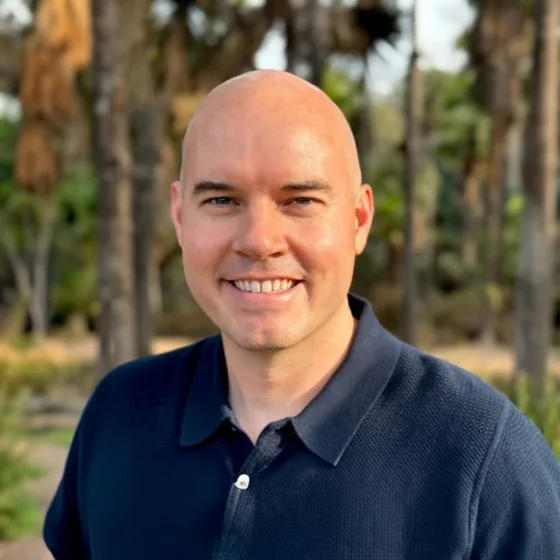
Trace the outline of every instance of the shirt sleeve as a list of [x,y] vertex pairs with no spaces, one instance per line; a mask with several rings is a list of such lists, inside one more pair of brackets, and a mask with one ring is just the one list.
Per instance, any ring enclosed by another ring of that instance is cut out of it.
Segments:
[[81,430],[78,426],[69,451],[63,475],[56,492],[47,512],[43,528],[43,538],[47,547],[53,556],[55,560],[87,560],[89,557],[83,531],[78,504],[78,489],[80,434]]
[[474,523],[474,542],[470,560],[551,560],[560,559],[560,463],[540,430],[515,407],[511,406],[502,433],[492,456],[483,482]]

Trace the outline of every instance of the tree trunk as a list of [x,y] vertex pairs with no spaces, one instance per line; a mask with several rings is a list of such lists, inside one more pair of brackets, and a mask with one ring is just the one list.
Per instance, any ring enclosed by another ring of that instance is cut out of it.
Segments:
[[496,335],[497,319],[500,303],[500,289],[502,236],[505,157],[505,151],[508,134],[508,126],[498,117],[492,124],[491,147],[489,164],[488,187],[486,194],[485,215],[486,234],[485,249],[485,264],[483,272],[482,288],[483,310],[481,330],[483,343],[490,344],[495,342]]
[[[54,204],[52,200],[45,200],[39,210],[38,223],[36,228],[32,220],[24,220],[23,228],[25,240],[22,248],[18,249],[18,245],[9,225],[0,231],[0,244],[3,248],[13,271],[19,297],[19,302],[25,306],[25,318],[29,317],[31,322],[31,329],[34,340],[38,343],[44,339],[48,332],[49,318],[49,280],[48,276],[49,260],[56,215]],[[0,221],[7,218],[0,216]]]
[[469,139],[463,175],[463,224],[462,247],[462,258],[465,268],[470,271],[475,270],[478,262],[478,249],[480,226],[480,216],[481,202],[480,198],[482,183],[484,176],[484,162],[477,156],[476,135],[476,125],[473,125]]
[[[30,270],[25,258],[18,253],[16,242],[12,233],[8,227],[6,230],[0,231],[0,242],[4,249],[12,268],[18,293],[18,305],[24,306],[23,314],[26,320],[28,312],[31,317],[30,309],[33,292],[33,288]],[[16,334],[22,334],[24,321],[21,323],[17,322],[22,325],[22,329]]]
[[142,108],[137,115],[134,125],[138,135],[135,150],[134,205],[134,263],[135,297],[136,349],[138,356],[150,355],[153,332],[153,310],[151,294],[153,283],[152,275],[154,271],[154,241],[155,237],[154,224],[156,192],[158,177],[158,162],[159,158],[158,143],[162,136],[159,124],[160,116],[159,105],[155,101]]
[[33,265],[33,282],[30,306],[33,336],[36,342],[41,342],[46,336],[48,332],[49,320],[49,280],[48,276],[49,266],[49,256],[52,243],[52,239],[55,223],[56,212],[53,200],[47,200],[44,206],[41,210],[39,230],[34,254]]
[[526,126],[526,109],[524,99],[521,105],[517,110],[515,119],[510,129],[507,141],[506,157],[505,188],[508,194],[521,192],[523,180],[523,159],[524,137]]
[[118,40],[120,31],[119,5],[113,0],[95,0],[92,4],[93,28],[95,41],[93,70],[94,76],[94,150],[99,181],[99,248],[100,314],[99,326],[101,375],[135,356],[133,309],[131,194],[129,134],[126,110],[126,100],[121,46]]
[[402,323],[403,339],[413,346],[416,342],[418,296],[416,259],[418,250],[415,236],[417,229],[417,208],[416,210],[418,164],[420,149],[420,141],[419,114],[421,101],[420,96],[420,71],[417,64],[418,54],[416,42],[416,13],[417,7],[416,0],[414,0],[412,11],[412,51],[410,59],[407,94],[407,110],[405,180],[405,229],[404,262],[404,290]]
[[363,56],[363,70],[360,82],[360,94],[359,107],[355,118],[355,122],[351,123],[354,130],[358,149],[359,159],[363,182],[369,182],[368,175],[372,165],[373,158],[375,157],[376,137],[374,102],[367,88],[367,76],[369,72],[368,59],[368,55]]
[[322,80],[328,56],[327,52],[323,45],[322,39],[324,32],[322,28],[325,24],[325,19],[322,15],[321,7],[318,0],[308,0],[309,5],[308,7],[310,23],[310,51],[308,57],[310,68],[310,74],[309,81],[313,84],[320,88],[322,87]]
[[421,160],[418,165],[418,183],[416,203],[417,207],[416,228],[414,238],[417,251],[415,259],[416,277],[419,302],[425,304],[429,302],[433,295],[434,279],[435,242],[433,233],[436,227],[436,219],[441,188],[441,180],[440,175],[434,163],[436,155],[428,151],[423,151]]
[[156,96],[154,74],[152,70],[151,54],[156,47],[154,43],[156,38],[150,14],[151,0],[120,0],[121,13],[125,15],[120,34],[124,56],[127,87],[128,112],[134,161],[133,186],[134,255],[134,315],[136,352],[137,356],[150,355],[153,331],[152,308],[150,294],[152,279],[154,255],[154,221],[157,184],[161,176],[159,164],[163,141],[161,112],[163,108]]
[[296,6],[291,3],[289,14],[285,19],[286,31],[286,54],[288,71],[300,75],[315,85],[321,87],[323,74],[327,58],[327,52],[323,45],[322,37],[324,36],[325,15],[324,11],[319,4],[318,0],[304,0]]
[[516,366],[518,372],[532,376],[537,397],[542,396],[546,374],[548,353],[552,331],[552,287],[555,235],[558,156],[558,45],[557,41],[558,9],[558,0],[535,0],[536,33],[535,37],[531,105],[528,123],[524,173],[524,188],[525,202],[522,221],[522,233],[517,297]]

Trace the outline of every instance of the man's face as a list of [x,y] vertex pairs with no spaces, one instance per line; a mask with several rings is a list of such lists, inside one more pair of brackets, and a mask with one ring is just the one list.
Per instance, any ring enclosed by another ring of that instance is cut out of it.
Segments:
[[194,298],[226,337],[242,348],[269,350],[291,347],[329,325],[343,312],[353,273],[355,257],[365,246],[373,212],[371,188],[352,186],[347,163],[327,125],[311,126],[295,118],[280,118],[273,114],[254,116],[244,113],[213,120],[205,127],[200,126],[187,149],[183,186],[175,182],[173,189],[173,217],[182,251],[186,281]]

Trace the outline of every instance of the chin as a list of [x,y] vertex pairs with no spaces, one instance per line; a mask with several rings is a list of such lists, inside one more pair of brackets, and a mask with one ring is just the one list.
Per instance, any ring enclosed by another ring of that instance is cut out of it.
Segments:
[[237,346],[246,350],[255,351],[273,351],[282,350],[296,345],[301,338],[294,335],[296,334],[287,332],[281,333],[264,332],[260,331],[243,336],[236,334],[228,336]]

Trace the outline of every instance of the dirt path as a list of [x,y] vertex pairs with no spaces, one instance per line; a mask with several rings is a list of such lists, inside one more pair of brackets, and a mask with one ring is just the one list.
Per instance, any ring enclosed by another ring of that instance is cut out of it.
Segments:
[[[486,346],[474,344],[466,344],[461,346],[426,348],[429,352],[442,357],[475,373],[485,375],[507,375],[512,371],[514,360],[514,354],[511,347],[503,346]],[[98,350],[98,342],[94,336],[89,335],[76,339],[50,338],[41,346],[29,349],[23,352],[12,348],[0,339],[0,353],[4,359],[12,359],[17,360],[23,357],[31,358],[35,356],[45,358],[54,363],[61,362],[74,362],[95,363]],[[159,337],[153,341],[152,349],[154,353],[160,353],[192,343],[195,340],[179,337]],[[556,348],[550,352],[550,368],[556,375],[560,375],[560,349]]]
[[[472,372],[486,377],[499,376],[509,376],[513,372],[515,356],[511,348],[507,347],[492,346],[492,347],[471,344],[469,345],[437,348],[429,349],[428,351],[444,359],[460,366]],[[560,352],[557,348],[550,351],[549,360],[549,371],[556,376],[560,376]]]

